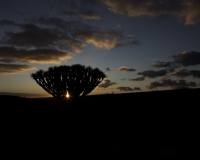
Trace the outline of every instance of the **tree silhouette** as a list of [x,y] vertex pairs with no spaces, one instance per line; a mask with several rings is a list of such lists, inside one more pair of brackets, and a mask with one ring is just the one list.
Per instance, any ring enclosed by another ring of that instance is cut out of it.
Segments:
[[83,97],[90,93],[106,76],[102,71],[97,68],[94,69],[89,66],[87,67],[79,64],[75,64],[71,66],[62,65],[60,66],[49,67],[48,71],[39,70],[35,73],[31,74],[31,76],[44,90],[50,94],[55,98],[62,101],[65,101],[67,93],[70,95],[70,100],[75,100],[79,98],[79,97]]

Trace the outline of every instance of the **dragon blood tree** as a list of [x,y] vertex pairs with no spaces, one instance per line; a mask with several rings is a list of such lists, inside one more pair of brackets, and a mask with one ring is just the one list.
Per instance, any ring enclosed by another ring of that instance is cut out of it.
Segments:
[[31,76],[44,90],[50,94],[55,98],[63,102],[67,101],[67,94],[70,95],[70,100],[72,101],[76,100],[80,97],[83,97],[90,93],[91,91],[95,89],[95,88],[106,76],[102,71],[97,68],[94,68],[94,69],[89,66],[87,67],[79,64],[75,64],[71,66],[62,65],[60,66],[49,67],[48,71],[39,70],[35,73],[32,73]]

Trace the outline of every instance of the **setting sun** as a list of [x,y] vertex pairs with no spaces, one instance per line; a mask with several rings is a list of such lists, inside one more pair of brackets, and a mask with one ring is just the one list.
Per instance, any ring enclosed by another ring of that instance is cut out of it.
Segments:
[[70,96],[67,91],[66,97],[69,98]]

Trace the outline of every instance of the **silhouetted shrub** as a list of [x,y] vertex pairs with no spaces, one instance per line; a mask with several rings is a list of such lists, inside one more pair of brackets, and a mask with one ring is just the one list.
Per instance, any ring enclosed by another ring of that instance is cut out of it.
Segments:
[[39,70],[35,73],[31,74],[31,76],[41,87],[55,98],[62,101],[65,101],[67,93],[71,96],[70,97],[69,99],[74,101],[76,99],[80,97],[83,97],[90,93],[106,76],[104,73],[97,68],[94,69],[89,66],[87,67],[79,64],[75,64],[71,66],[62,65],[60,66],[49,67],[48,71]]

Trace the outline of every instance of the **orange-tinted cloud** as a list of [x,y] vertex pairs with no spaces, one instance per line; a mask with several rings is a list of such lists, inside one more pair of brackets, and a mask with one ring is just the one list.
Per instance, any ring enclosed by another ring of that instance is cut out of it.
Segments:
[[126,66],[122,66],[118,68],[119,71],[128,72],[132,72],[136,71],[136,70],[132,68],[127,68]]
[[31,70],[35,70],[36,68],[32,66],[24,64],[8,64],[0,63],[0,74],[20,74],[25,72],[26,71]]
[[22,49],[18,49],[14,47],[10,47],[4,46],[6,47],[0,47],[0,62],[10,61],[14,62],[18,61],[22,62],[39,63],[43,63],[47,64],[52,63],[60,63],[60,61],[69,59],[73,58],[73,55],[68,53],[57,50],[51,49],[34,49],[30,50]]
[[80,11],[63,11],[63,14],[67,17],[71,17],[69,18],[76,17],[80,17],[84,19],[95,20],[100,20],[102,19],[102,15],[94,12],[95,11],[89,10],[82,10],[84,11],[78,10]]
[[180,15],[179,13],[179,17],[183,18],[185,22],[185,25],[193,25],[197,23],[198,22],[200,22],[200,1],[198,0],[186,0],[188,1],[183,1],[183,6],[184,6],[181,10]]
[[111,49],[117,47],[120,43],[121,40],[124,39],[122,32],[113,30],[108,30],[110,31],[84,31],[76,33],[72,36],[76,36],[74,37],[81,39],[87,43],[89,44],[93,44],[95,47],[100,48],[107,49]]
[[151,17],[165,15],[173,16],[180,20],[183,20],[185,25],[192,25],[200,21],[200,9],[199,11],[200,5],[200,1],[198,0],[190,0],[184,1],[186,0],[172,1],[168,1],[148,0],[137,1],[129,0],[99,0],[104,3],[110,11],[114,13],[123,15],[127,15],[131,17],[141,17],[146,16]]

